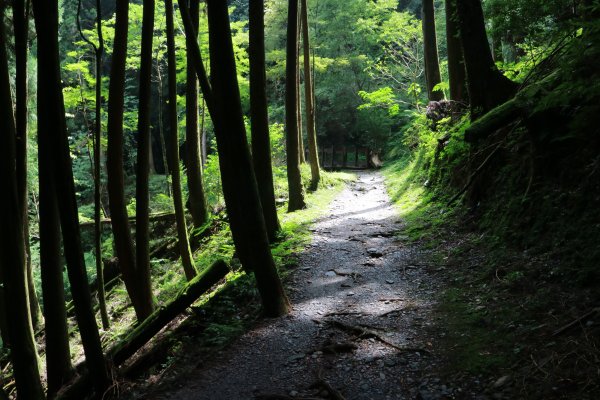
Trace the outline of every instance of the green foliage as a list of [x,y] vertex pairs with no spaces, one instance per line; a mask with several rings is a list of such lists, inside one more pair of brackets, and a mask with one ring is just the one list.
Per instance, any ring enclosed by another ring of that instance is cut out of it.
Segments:
[[218,155],[214,154],[208,154],[207,161],[203,171],[204,185],[205,194],[207,203],[214,208],[221,208],[224,204],[224,200],[222,190]]

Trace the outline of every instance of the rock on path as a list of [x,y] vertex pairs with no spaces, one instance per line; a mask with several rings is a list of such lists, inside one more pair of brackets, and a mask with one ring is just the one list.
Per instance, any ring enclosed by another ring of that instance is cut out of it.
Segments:
[[[403,228],[386,193],[382,176],[375,172],[358,173],[358,181],[350,184],[331,205],[330,212],[314,225],[312,242],[300,257],[298,269],[293,273],[290,295],[294,310],[285,317],[264,321],[233,344],[220,356],[197,369],[176,391],[154,395],[151,399],[249,400],[269,393],[297,397],[328,398],[323,388],[312,386],[319,375],[347,399],[398,399],[413,398],[432,399],[453,397],[452,390],[425,372],[435,361],[435,356],[419,351],[403,351],[396,347],[427,348],[432,347],[424,332],[430,321],[432,286],[426,273],[418,268],[405,268],[418,261],[419,253],[417,249],[399,242],[395,234]],[[339,321],[347,326],[360,327],[375,333],[379,337],[359,336],[326,322],[332,320]],[[347,352],[330,354],[322,347],[336,343],[344,345]]]

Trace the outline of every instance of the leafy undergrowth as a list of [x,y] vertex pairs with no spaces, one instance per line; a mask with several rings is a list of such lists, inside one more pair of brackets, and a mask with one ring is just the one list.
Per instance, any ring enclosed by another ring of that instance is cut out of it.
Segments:
[[439,338],[441,353],[446,362],[443,373],[451,380],[472,386],[478,391],[501,398],[596,398],[600,392],[598,364],[600,365],[598,294],[592,285],[579,283],[579,277],[564,275],[572,266],[572,258],[561,259],[556,253],[570,253],[565,249],[549,249],[545,246],[525,248],[497,233],[505,221],[497,220],[493,230],[480,215],[490,218],[496,210],[490,205],[487,213],[478,209],[448,206],[447,202],[458,189],[448,186],[427,189],[426,184],[431,172],[426,166],[422,152],[406,157],[387,166],[384,172],[390,194],[405,222],[406,228],[403,234],[410,240],[429,250],[430,270],[443,282],[444,290],[439,294],[437,312],[441,324],[433,327],[433,334]]
[[[446,285],[439,298],[438,312],[443,325],[435,326],[447,361],[446,373],[455,379],[468,381],[480,391],[502,398],[598,398],[600,394],[600,295],[598,288],[600,252],[597,239],[600,235],[600,163],[599,159],[600,71],[592,66],[600,62],[600,25],[592,22],[558,44],[555,51],[531,73],[516,98],[471,124],[467,115],[459,119],[455,114],[434,123],[418,114],[392,144],[389,153],[392,162],[384,169],[389,191],[406,223],[405,237],[430,250],[431,269]],[[478,134],[465,141],[465,132]]]
[[389,152],[394,160],[384,169],[389,191],[406,223],[405,237],[430,250],[432,270],[446,285],[439,297],[438,313],[444,326],[436,326],[436,332],[447,331],[446,335],[439,335],[449,378],[472,383],[478,391],[502,398],[598,398],[600,394],[600,295],[598,288],[600,252],[597,239],[600,235],[600,198],[599,139],[600,91],[598,70],[590,67],[600,62],[600,28],[594,24],[575,37],[532,75],[532,79],[517,96],[516,102],[527,105],[487,131],[480,128],[491,120],[483,117],[477,122],[480,136],[475,143],[466,143],[464,133],[472,126],[467,118],[440,120],[434,130],[424,115],[416,116]]

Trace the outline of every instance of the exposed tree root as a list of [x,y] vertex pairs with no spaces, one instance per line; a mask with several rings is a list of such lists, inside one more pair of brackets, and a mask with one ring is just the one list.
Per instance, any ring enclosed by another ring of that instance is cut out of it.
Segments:
[[369,329],[354,325],[350,325],[337,320],[327,320],[326,323],[336,328],[355,335],[359,338],[372,338],[382,343],[399,351],[406,352],[418,352],[428,354],[430,354],[430,352],[422,348],[406,347],[401,347],[394,344],[379,335],[375,332]]

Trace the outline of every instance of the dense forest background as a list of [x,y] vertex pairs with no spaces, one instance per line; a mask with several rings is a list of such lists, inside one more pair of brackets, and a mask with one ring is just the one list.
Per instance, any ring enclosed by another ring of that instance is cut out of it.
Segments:
[[[599,47],[598,1],[454,0],[311,0],[299,2],[276,0],[264,1],[264,90],[267,102],[262,114],[257,114],[252,86],[254,62],[251,45],[252,1],[230,0],[225,12],[213,1],[170,2],[63,0],[51,5],[41,1],[0,1],[1,61],[3,137],[3,173],[12,202],[3,212],[0,307],[1,361],[0,399],[23,390],[23,398],[55,397],[77,368],[80,384],[73,389],[78,394],[91,378],[97,391],[106,390],[108,377],[105,356],[117,365],[138,348],[139,338],[173,318],[169,306],[186,308],[229,272],[220,259],[230,264],[229,283],[261,297],[266,314],[281,315],[289,306],[276,270],[287,264],[303,239],[302,221],[280,215],[307,207],[302,196],[338,188],[348,176],[321,171],[351,165],[380,167],[383,160],[392,198],[410,205],[401,212],[414,223],[413,238],[441,240],[438,228],[449,221],[485,232],[489,247],[513,248],[540,262],[519,269],[514,261],[500,273],[516,286],[533,281],[548,283],[530,293],[560,291],[572,284],[580,290],[582,309],[593,308],[597,297],[590,285],[598,279],[598,183]],[[267,149],[268,200],[256,161],[260,149]],[[258,146],[256,121],[268,114],[266,142]],[[296,37],[290,37],[291,3],[296,4]],[[498,273],[497,260],[480,273]],[[257,289],[247,279],[244,271],[256,275]],[[186,297],[190,287],[199,292],[193,299]],[[290,136],[291,120],[300,134]],[[235,65],[228,65],[230,45]],[[40,378],[37,366],[48,365]]]

